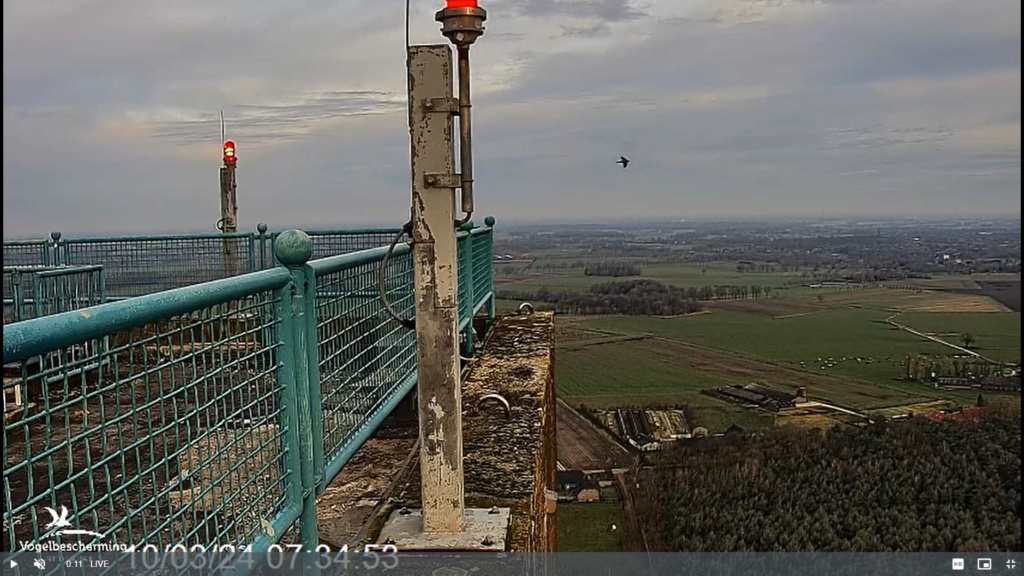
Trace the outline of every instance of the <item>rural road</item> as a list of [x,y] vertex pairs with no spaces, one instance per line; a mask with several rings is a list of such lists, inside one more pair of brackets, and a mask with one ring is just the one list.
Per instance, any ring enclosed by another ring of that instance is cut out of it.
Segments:
[[990,360],[982,356],[978,353],[933,336],[921,332],[896,322],[894,319],[902,314],[901,311],[886,318],[885,322],[907,332],[915,335],[954,349],[966,354],[985,360]]
[[623,552],[649,552],[640,517],[634,497],[637,476],[633,469],[623,471],[619,471],[614,474],[622,501],[622,510],[624,523],[623,544]]

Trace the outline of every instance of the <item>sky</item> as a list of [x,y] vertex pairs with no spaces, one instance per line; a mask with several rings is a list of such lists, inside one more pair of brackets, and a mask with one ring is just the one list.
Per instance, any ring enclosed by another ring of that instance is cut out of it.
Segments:
[[[919,215],[1021,217],[1021,2],[1005,0],[482,0],[488,15],[485,33],[472,48],[476,201],[478,214],[519,222],[628,218],[723,218]],[[81,234],[212,231],[219,217],[220,111],[227,117],[228,136],[237,142],[240,230],[265,220],[272,228],[401,225],[409,216],[409,147],[405,97],[405,3],[401,0],[173,0],[5,0],[3,4],[3,236],[43,236],[51,230]],[[413,44],[446,43],[432,15],[444,2],[413,0],[409,35]],[[627,170],[614,163],[621,154],[632,159]]]

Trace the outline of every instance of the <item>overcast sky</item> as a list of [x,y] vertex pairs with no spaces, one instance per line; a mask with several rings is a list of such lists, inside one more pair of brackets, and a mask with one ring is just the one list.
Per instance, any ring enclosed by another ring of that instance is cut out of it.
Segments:
[[[482,0],[488,14],[485,34],[473,48],[476,202],[480,213],[511,220],[628,217],[718,217],[919,214],[1020,216],[1021,171],[1021,2],[1005,0]],[[405,111],[403,0],[4,0],[3,7],[4,236],[39,235],[52,229],[82,233],[212,230],[218,217],[219,110],[227,115],[229,136],[238,141],[239,225],[330,227],[369,223],[401,224],[408,216],[408,135]],[[444,43],[432,15],[443,1],[412,1],[412,43]],[[633,160],[626,171],[614,163],[621,153]]]

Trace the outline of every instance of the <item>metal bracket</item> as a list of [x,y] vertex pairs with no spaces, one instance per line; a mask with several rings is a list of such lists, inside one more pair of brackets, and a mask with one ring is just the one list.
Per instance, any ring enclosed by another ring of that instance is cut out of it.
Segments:
[[459,102],[458,98],[446,97],[440,98],[429,98],[424,100],[423,105],[423,109],[428,112],[443,112],[458,115],[460,110],[459,106]]
[[425,186],[429,188],[447,188],[452,189],[460,187],[462,182],[460,173],[425,173],[424,178]]

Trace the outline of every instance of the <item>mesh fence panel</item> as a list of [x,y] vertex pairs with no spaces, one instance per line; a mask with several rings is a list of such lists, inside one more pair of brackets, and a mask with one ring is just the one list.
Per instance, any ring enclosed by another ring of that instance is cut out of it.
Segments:
[[3,267],[18,266],[27,266],[46,265],[51,264],[51,259],[50,242],[42,240],[38,241],[24,241],[4,242],[3,249]]
[[108,239],[73,239],[62,241],[59,250],[60,263],[70,265],[102,264],[106,270],[107,296],[113,299],[142,295],[238,275],[253,270],[252,236],[245,235],[225,235]]
[[472,231],[471,236],[472,240],[470,264],[473,270],[473,292],[475,301],[473,307],[480,305],[481,301],[490,294],[493,289],[493,231],[488,228],[483,231]]
[[[316,307],[321,409],[323,414],[323,446],[325,464],[329,468],[373,414],[379,410],[415,372],[416,362],[415,334],[387,315],[378,293],[379,257],[352,267],[318,277],[316,283]],[[413,270],[411,254],[407,251],[389,259],[385,285],[389,303],[401,318],[411,318],[413,314]]]
[[[274,312],[275,294],[270,291],[103,335],[106,345],[95,339],[47,352],[58,361],[41,364],[35,356],[14,363],[21,377],[4,380],[4,387],[20,386],[26,401],[21,410],[5,415],[3,440],[4,464],[4,552],[17,552],[21,541],[92,542],[185,546],[246,543],[265,533],[268,525],[282,515],[297,514],[287,496],[297,473],[283,465],[290,444],[283,441],[287,427],[282,427],[282,388],[277,379],[279,340]],[[60,524],[70,516],[75,522],[76,536]]]

